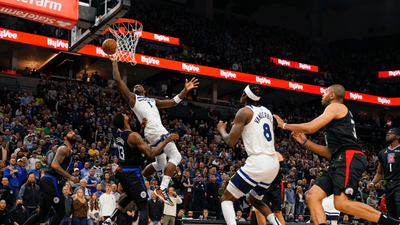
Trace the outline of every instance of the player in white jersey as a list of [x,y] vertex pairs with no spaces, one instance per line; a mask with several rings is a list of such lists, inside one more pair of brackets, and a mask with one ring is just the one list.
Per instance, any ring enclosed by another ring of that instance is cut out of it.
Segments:
[[[133,87],[133,92],[130,92],[128,88],[121,78],[118,67],[118,63],[115,57],[110,57],[113,67],[113,77],[116,82],[118,89],[123,95],[127,102],[138,118],[141,123],[143,118],[147,118],[147,123],[144,130],[144,135],[148,142],[150,143],[151,147],[155,147],[169,136],[168,131],[163,127],[158,109],[159,108],[167,108],[175,106],[180,103],[180,102],[190,90],[198,87],[198,79],[193,78],[190,82],[186,79],[185,87],[181,92],[172,99],[166,100],[162,100],[151,98],[145,96],[146,92],[142,86],[138,84]],[[174,205],[169,196],[167,188],[177,165],[181,162],[181,156],[176,146],[172,141],[164,148],[164,152],[166,152],[155,157],[155,162],[147,166],[142,172],[143,176],[147,177],[160,170],[164,170],[164,175],[160,187],[155,192],[163,201],[170,205]],[[166,156],[170,157],[167,164]]]
[[333,194],[323,199],[322,204],[324,210],[326,215],[326,220],[329,221],[330,221],[330,225],[336,225],[340,215],[340,211],[335,208],[334,205],[334,196]]
[[235,122],[229,134],[226,131],[226,123],[220,121],[217,128],[225,142],[230,146],[234,146],[241,135],[248,157],[244,166],[238,170],[236,174],[231,179],[221,199],[221,203],[222,209],[227,225],[231,225],[236,224],[233,202],[250,191],[249,199],[252,205],[260,211],[263,215],[267,217],[268,221],[274,225],[280,225],[280,223],[268,206],[261,201],[263,196],[267,189],[278,173],[279,169],[279,161],[275,151],[274,144],[273,119],[271,112],[266,108],[258,104],[263,93],[259,86],[251,84],[246,87],[240,101],[247,106],[239,110],[235,117]]

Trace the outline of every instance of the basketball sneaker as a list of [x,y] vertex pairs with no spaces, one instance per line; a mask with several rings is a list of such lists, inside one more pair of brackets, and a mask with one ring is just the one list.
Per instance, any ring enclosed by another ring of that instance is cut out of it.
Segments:
[[157,189],[156,188],[155,193],[162,201],[171,206],[174,206],[174,203],[173,202],[169,196],[167,189],[167,188],[163,190],[159,189]]
[[103,224],[108,225],[115,225],[117,224],[110,219],[112,218],[107,218],[103,223]]

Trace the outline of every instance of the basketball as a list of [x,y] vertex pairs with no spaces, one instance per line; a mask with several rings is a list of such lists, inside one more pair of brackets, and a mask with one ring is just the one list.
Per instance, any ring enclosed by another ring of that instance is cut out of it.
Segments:
[[118,46],[116,41],[112,39],[108,39],[104,41],[102,45],[102,48],[105,54],[112,55],[116,53],[117,46]]

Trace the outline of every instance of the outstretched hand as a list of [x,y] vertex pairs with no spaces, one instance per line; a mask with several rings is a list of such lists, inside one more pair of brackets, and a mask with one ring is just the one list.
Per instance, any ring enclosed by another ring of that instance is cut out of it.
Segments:
[[220,120],[217,126],[217,129],[220,133],[220,130],[226,130],[227,124],[227,122],[224,123],[222,120]]
[[117,57],[114,55],[109,55],[108,58],[113,62],[117,62]]
[[278,115],[274,114],[273,115],[273,116],[276,120],[278,124],[278,127],[283,128],[283,124],[285,123]]
[[141,129],[144,130],[147,124],[148,120],[147,118],[143,118],[141,125]]
[[179,138],[179,135],[176,133],[172,133],[167,137],[167,141],[170,142]]
[[199,83],[197,78],[192,78],[190,82],[189,83],[187,79],[186,78],[185,89],[188,91],[192,90],[190,89],[198,88],[198,85]]
[[292,132],[291,135],[292,133],[293,138],[297,141],[302,144],[303,143],[305,142],[307,138],[305,134],[303,133]]

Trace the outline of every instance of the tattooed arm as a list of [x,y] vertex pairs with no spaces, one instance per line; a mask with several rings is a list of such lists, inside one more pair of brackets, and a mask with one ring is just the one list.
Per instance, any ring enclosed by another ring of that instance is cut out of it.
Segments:
[[51,164],[52,169],[58,173],[59,174],[67,178],[75,183],[79,183],[79,179],[76,177],[74,177],[67,172],[61,167],[61,163],[63,162],[65,158],[69,156],[69,151],[67,147],[66,146],[62,146],[57,149],[56,154],[52,163]]

